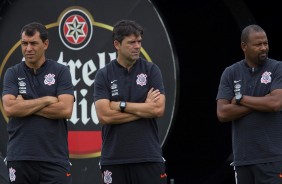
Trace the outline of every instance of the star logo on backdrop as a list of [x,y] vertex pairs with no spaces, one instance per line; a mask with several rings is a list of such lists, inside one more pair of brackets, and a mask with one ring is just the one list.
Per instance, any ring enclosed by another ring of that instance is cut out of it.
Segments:
[[68,28],[66,35],[66,37],[72,38],[76,44],[77,42],[78,44],[79,38],[84,38],[86,37],[86,33],[84,32],[84,28],[86,25],[86,23],[84,22],[80,22],[78,19],[77,14],[72,21],[73,22],[66,22],[67,30]]
[[70,7],[62,13],[59,17],[60,17],[58,21],[59,25],[58,28],[60,39],[64,45],[68,48],[72,50],[80,50],[86,47],[88,44],[93,38],[92,34],[93,32],[93,27],[92,22],[93,18],[90,13],[86,10],[80,7]]

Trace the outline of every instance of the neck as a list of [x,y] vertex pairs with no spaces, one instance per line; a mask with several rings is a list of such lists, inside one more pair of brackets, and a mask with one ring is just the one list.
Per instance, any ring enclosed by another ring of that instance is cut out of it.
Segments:
[[136,60],[132,61],[124,60],[117,59],[117,62],[125,68],[127,68],[129,70],[136,62]]

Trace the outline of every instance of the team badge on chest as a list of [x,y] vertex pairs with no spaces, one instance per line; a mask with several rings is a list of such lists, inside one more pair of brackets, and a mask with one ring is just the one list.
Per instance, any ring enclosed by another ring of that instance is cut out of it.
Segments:
[[137,80],[136,81],[137,85],[143,86],[146,85],[147,81],[147,75],[142,73],[138,75],[137,76]]
[[51,85],[55,84],[55,77],[54,79],[55,75],[56,74],[52,74],[48,73],[50,74],[46,75],[45,76],[44,84],[47,85],[51,86]]
[[267,84],[271,82],[271,72],[269,72],[265,71],[262,75],[261,79],[261,83]]

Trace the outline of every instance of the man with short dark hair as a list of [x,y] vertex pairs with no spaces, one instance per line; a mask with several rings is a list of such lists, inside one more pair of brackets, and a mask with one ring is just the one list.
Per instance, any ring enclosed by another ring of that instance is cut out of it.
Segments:
[[164,115],[165,109],[165,93],[161,71],[157,65],[140,57],[141,44],[143,33],[143,28],[135,22],[130,20],[122,20],[115,24],[113,31],[113,42],[114,46],[117,51],[117,58],[109,63],[103,68],[97,71],[94,84],[94,98],[96,110],[99,120],[102,125],[102,149],[100,162],[103,180],[104,184],[114,183],[115,184],[131,184],[135,183],[142,184],[167,184],[167,176],[165,170],[165,161],[162,156],[162,152],[158,136],[158,128],[156,119]]
[[49,46],[48,33],[46,27],[40,23],[34,22],[23,26],[21,33],[21,48],[25,61],[19,63],[7,69],[4,78],[2,98],[4,111],[9,118],[7,129],[9,137],[7,148],[7,165],[9,172],[10,182],[14,184],[45,184],[50,183],[71,184],[71,180],[68,144],[68,134],[67,119],[71,118],[74,100],[74,90],[69,69],[65,66],[45,57],[45,52]]
[[249,25],[242,30],[241,37],[241,47],[245,58],[227,67],[223,72],[220,81],[217,97],[217,116],[220,122],[227,122],[232,121],[232,131],[233,159],[232,166],[234,166],[236,179],[236,184],[282,184],[282,115],[281,111],[282,107],[282,62],[272,59],[268,57],[269,48],[267,36],[264,30],[259,25]]

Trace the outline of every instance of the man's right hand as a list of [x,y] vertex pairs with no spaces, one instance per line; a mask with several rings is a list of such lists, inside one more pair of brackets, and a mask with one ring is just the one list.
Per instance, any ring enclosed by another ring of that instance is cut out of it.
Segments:
[[159,100],[161,92],[160,94],[160,91],[158,89],[154,90],[154,88],[151,88],[147,94],[147,99],[146,97],[145,103],[154,103],[158,101],[156,100]]

